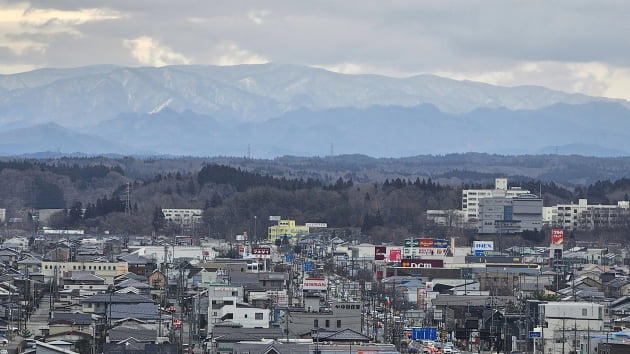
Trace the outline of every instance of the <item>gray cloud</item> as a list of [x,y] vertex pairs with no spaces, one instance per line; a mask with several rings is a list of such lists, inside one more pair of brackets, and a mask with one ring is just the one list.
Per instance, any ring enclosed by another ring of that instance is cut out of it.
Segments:
[[[25,17],[40,12],[51,17],[46,21],[3,29],[6,38],[21,38],[28,49],[11,56],[0,50],[0,63],[10,67],[33,66],[67,67],[105,63],[123,65],[150,65],[150,55],[140,55],[139,50],[151,50],[167,64],[170,57],[175,64],[185,61],[195,64],[222,64],[268,61],[312,65],[356,72],[408,75],[419,73],[443,73],[453,77],[475,79],[507,85],[539,84],[569,91],[581,90],[588,93],[617,95],[620,83],[611,73],[627,74],[630,67],[630,20],[630,3],[615,1],[479,1],[336,1],[298,2],[289,0],[228,2],[206,1],[136,1],[36,0],[24,11]],[[0,11],[27,5],[19,1],[9,1]],[[596,74],[603,65],[610,73]],[[63,16],[69,13],[76,14],[73,20]],[[9,48],[10,43],[0,43],[0,47]],[[88,12],[92,9],[101,9],[102,13]],[[142,48],[139,43],[152,44]]]

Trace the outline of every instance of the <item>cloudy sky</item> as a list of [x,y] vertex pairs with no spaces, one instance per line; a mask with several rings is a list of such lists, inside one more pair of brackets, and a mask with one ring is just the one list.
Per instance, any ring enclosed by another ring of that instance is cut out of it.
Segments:
[[541,1],[417,0],[400,1],[332,0],[308,1],[284,0],[272,1],[168,0],[44,0],[24,1],[0,0],[0,73],[8,74],[46,67],[69,67],[99,64],[114,64],[128,66],[160,66],[172,64],[203,64],[226,65],[274,62],[315,66],[345,73],[369,73],[400,77],[423,73],[431,73],[458,79],[466,79],[508,86],[539,85],[570,92],[580,92],[592,95],[630,99],[630,1],[545,0]]

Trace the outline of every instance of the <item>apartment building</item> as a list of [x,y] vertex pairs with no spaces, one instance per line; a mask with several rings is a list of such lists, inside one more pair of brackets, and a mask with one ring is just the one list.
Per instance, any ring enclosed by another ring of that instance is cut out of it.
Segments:
[[242,295],[243,291],[241,287],[231,286],[210,286],[208,289],[208,333],[212,333],[213,327],[221,324],[239,325],[243,328],[269,328],[270,324],[270,309],[259,308],[242,302]]
[[619,201],[613,205],[604,205],[600,204],[594,205],[589,205],[587,199],[579,199],[578,204],[561,204],[551,207],[551,210],[546,213],[546,217],[551,219],[544,220],[553,224],[553,227],[562,228],[566,230],[584,230],[625,228],[630,226],[630,202],[626,201]]
[[165,221],[177,224],[186,225],[190,225],[201,222],[203,214],[203,209],[168,209],[162,209],[163,215],[164,213]]

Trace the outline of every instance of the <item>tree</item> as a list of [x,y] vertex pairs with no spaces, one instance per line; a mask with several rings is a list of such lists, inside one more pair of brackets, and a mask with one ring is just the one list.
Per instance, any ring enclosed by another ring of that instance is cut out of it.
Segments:
[[166,223],[164,213],[162,212],[162,208],[158,206],[156,206],[153,213],[152,225],[153,229],[156,233],[160,230],[163,229]]

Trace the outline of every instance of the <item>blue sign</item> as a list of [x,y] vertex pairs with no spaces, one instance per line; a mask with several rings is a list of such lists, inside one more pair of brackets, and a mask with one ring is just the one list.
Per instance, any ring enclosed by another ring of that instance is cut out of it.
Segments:
[[415,340],[436,340],[438,337],[437,328],[425,328],[416,327],[412,328],[412,339]]
[[304,271],[309,272],[313,270],[313,268],[314,262],[310,261],[305,261],[304,264]]
[[530,331],[529,334],[529,338],[541,338],[541,332]]
[[475,250],[474,252],[474,256],[489,256],[493,254],[493,251],[483,250]]
[[288,263],[293,263],[294,259],[294,255],[292,254],[285,254],[285,262]]

